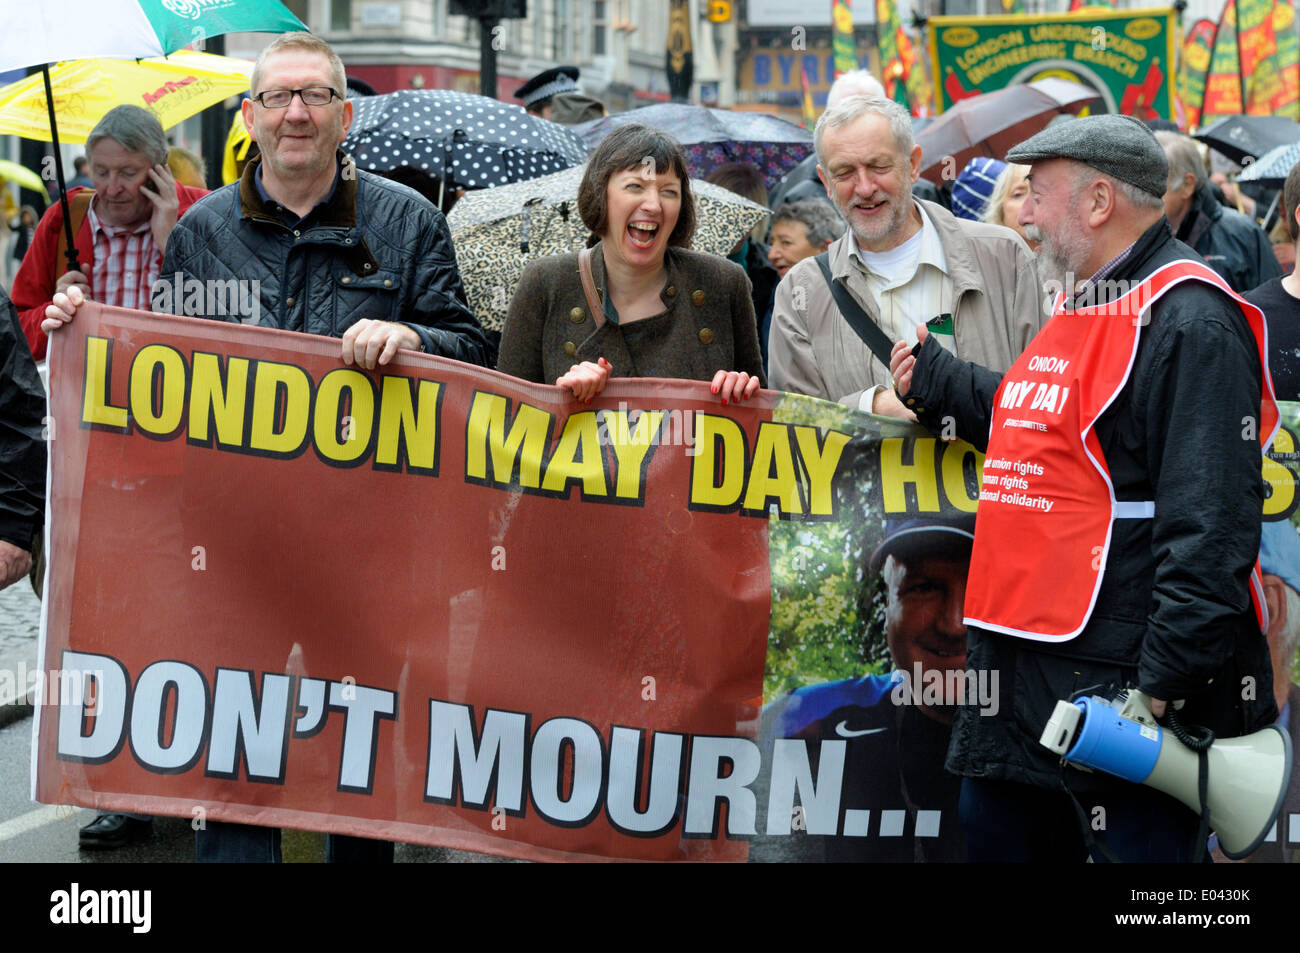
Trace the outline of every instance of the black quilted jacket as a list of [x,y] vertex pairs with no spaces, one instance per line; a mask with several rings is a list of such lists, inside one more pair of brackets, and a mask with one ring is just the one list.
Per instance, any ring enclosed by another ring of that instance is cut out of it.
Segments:
[[[253,179],[256,163],[250,163],[240,182],[216,190],[194,205],[176,225],[167,244],[160,280],[179,288],[177,273],[187,282],[244,282],[236,287],[244,306],[234,312],[222,303],[233,299],[220,286],[212,296],[206,284],[198,316],[337,337],[363,317],[405,323],[419,334],[427,352],[482,366],[494,366],[496,352],[467,306],[445,217],[413,190],[356,168],[344,157],[344,172],[330,201],[304,220],[304,228],[292,228],[262,202]],[[172,313],[194,314],[199,297],[186,292],[170,295]],[[156,287],[153,307],[160,310]]]

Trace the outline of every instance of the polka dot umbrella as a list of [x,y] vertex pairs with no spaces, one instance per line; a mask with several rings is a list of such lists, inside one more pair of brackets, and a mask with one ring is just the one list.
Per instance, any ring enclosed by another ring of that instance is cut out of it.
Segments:
[[813,152],[812,134],[802,127],[767,113],[726,110],[682,103],[661,103],[589,121],[572,127],[592,151],[607,134],[619,126],[635,123],[658,129],[675,137],[683,146],[692,177],[705,178],[720,165],[740,161],[751,163],[763,174],[767,189],[771,189],[793,168]]
[[[577,193],[585,167],[576,167],[538,179],[466,194],[457,202],[448,216],[461,277],[472,310],[486,329],[499,331],[522,272],[529,262],[541,256],[581,251],[589,234],[577,210]],[[696,229],[691,248],[724,256],[770,213],[768,209],[720,187],[692,178],[691,188],[696,201]]]
[[449,90],[403,90],[387,94],[353,98],[354,120],[342,148],[354,157],[359,168],[374,172],[387,172],[402,166],[412,167],[457,188],[481,189],[535,178],[586,162],[586,151],[581,140],[564,126],[530,115],[522,107],[481,96]]

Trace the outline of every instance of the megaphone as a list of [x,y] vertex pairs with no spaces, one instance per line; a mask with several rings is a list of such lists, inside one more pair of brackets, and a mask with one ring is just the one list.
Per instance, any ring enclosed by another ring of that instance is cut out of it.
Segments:
[[[1172,796],[1200,815],[1202,807],[1198,792],[1199,754],[1153,718],[1148,695],[1130,688],[1111,699],[1088,695],[1073,702],[1059,700],[1039,742],[1075,766],[1100,770],[1133,782],[1146,784]],[[1207,800],[1211,828],[1217,832],[1220,847],[1230,859],[1239,859],[1254,851],[1270,832],[1283,801],[1293,766],[1290,737],[1274,724],[1248,736],[1214,741],[1209,747]]]

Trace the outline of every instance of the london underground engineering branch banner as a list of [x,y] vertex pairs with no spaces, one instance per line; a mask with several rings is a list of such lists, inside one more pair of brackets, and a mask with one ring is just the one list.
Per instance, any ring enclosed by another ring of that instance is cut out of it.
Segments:
[[[722,407],[701,383],[616,381],[589,407],[559,400],[558,391],[430,356],[408,354],[374,373],[342,366],[332,339],[90,306],[52,343],[50,568],[41,654],[49,688],[38,710],[34,794],[44,802],[331,831],[536,859],[769,860],[960,860],[955,781],[941,771],[952,703],[993,704],[995,685],[965,676],[960,611],[982,460],[973,448],[816,400],[766,392],[742,407]],[[1018,493],[1018,475],[997,473],[998,492]],[[1300,588],[1300,557],[1279,579]],[[1275,475],[1289,478],[1295,463],[1282,453]]]
[[1172,116],[1173,106],[1176,27],[1174,10],[1166,9],[1109,11],[1095,8],[1072,14],[964,17],[932,17],[926,22],[939,112],[964,99],[1017,84],[1053,77],[1068,79],[1095,89],[1105,112],[1129,114],[1144,119]]

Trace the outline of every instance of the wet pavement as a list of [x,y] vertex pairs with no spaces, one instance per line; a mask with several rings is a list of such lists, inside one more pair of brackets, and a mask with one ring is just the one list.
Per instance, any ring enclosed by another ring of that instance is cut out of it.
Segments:
[[13,709],[15,689],[19,682],[25,682],[27,673],[36,671],[36,664],[41,604],[25,578],[0,591],[0,727],[24,711]]

